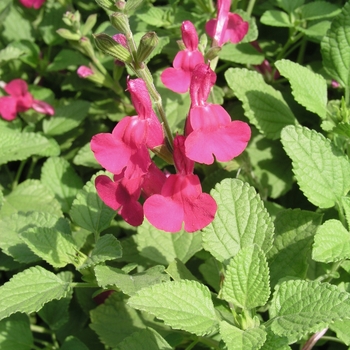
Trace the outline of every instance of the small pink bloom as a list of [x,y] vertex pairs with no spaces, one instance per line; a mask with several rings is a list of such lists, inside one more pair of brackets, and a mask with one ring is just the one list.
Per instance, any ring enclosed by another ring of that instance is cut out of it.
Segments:
[[336,80],[332,80],[331,82],[331,86],[334,88],[339,88],[340,86],[340,85]]
[[231,0],[218,0],[217,5],[218,11],[217,18],[209,20],[206,24],[206,33],[216,41],[218,46],[222,46],[224,44],[229,41],[233,43],[238,43],[243,40],[244,36],[247,34],[249,27],[249,23],[244,21],[238,14],[230,13]]
[[16,118],[17,113],[26,111],[32,108],[38,112],[44,114],[54,115],[54,110],[52,106],[43,101],[35,100],[28,90],[28,85],[24,80],[20,79],[15,79],[5,85],[4,90],[11,96],[0,97],[0,115],[6,120],[10,121]]
[[186,48],[185,50],[178,52],[173,61],[173,68],[168,68],[163,71],[161,75],[161,80],[166,87],[171,90],[178,93],[183,93],[187,92],[190,85],[191,74],[195,66],[200,63],[204,63],[204,58],[202,53],[198,49],[198,36],[194,25],[189,21],[184,21],[181,27],[182,35],[182,39]]
[[178,232],[184,224],[184,229],[188,232],[194,232],[203,228],[209,224],[214,219],[217,208],[216,202],[209,194],[203,193],[198,176],[193,174],[193,167],[194,163],[186,157],[185,153],[184,144],[185,136],[177,136],[174,141],[174,158],[177,174],[167,177],[163,186],[160,194],[153,195],[146,199],[144,206],[144,212],[146,217],[152,225],[159,229],[169,232]]
[[38,9],[44,4],[45,0],[19,0],[20,2],[24,7]]
[[[127,39],[126,38],[124,34],[118,33],[119,34],[115,34],[112,38],[119,44],[123,46],[128,49]],[[125,66],[125,64],[124,62],[117,59],[113,62],[117,65],[120,66]]]
[[87,77],[92,75],[94,74],[93,70],[89,67],[85,66],[81,66],[77,69],[77,73],[80,78],[87,78]]
[[185,129],[187,137],[185,142],[186,156],[196,162],[207,164],[212,164],[215,156],[218,161],[226,162],[242,153],[246,147],[251,135],[251,131],[249,127],[245,122],[239,121],[231,121],[231,117],[222,106],[206,102],[216,74],[210,69],[209,65],[201,64],[196,67],[193,73],[190,88],[191,106]]

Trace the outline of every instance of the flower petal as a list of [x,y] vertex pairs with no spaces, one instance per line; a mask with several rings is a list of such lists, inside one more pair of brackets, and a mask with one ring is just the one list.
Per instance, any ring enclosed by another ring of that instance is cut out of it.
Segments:
[[173,68],[169,68],[165,69],[162,73],[160,77],[163,84],[169,89],[177,93],[184,93],[188,91],[190,84],[191,77],[191,73],[189,71],[185,71],[181,69],[177,69]]
[[24,96],[28,91],[28,86],[26,82],[24,80],[20,79],[14,79],[6,85],[4,89],[9,95],[19,97]]
[[0,115],[1,115],[3,119],[10,121],[15,119],[17,115],[17,99],[11,96],[3,96],[5,97],[0,97]]
[[51,115],[51,116],[54,115],[55,112],[53,107],[49,104],[43,101],[37,100],[33,100],[32,107],[33,109],[39,113]]
[[104,175],[100,175],[96,177],[95,181],[95,185],[97,192],[99,196],[105,204],[115,210],[117,210],[121,207],[122,203],[118,202],[116,194],[118,186],[118,183],[112,181],[108,176]]

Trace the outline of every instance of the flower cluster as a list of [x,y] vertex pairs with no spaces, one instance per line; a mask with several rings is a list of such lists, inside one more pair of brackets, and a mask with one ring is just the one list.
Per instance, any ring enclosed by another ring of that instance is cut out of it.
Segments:
[[15,79],[10,82],[3,87],[5,91],[9,96],[0,97],[0,114],[3,119],[10,121],[16,118],[17,113],[26,111],[32,108],[36,111],[43,114],[53,115],[54,111],[53,107],[46,102],[34,99],[32,95],[28,90],[28,85],[24,80],[20,79]]
[[19,0],[20,2],[24,7],[38,9],[43,5],[46,0]]
[[[205,61],[204,55],[198,48],[198,36],[194,25],[189,21],[183,21],[181,28],[184,47],[175,57],[172,67],[165,69],[161,75],[161,80],[166,87],[177,93],[185,93],[189,91],[191,102],[190,109],[185,122],[184,135],[176,135],[171,148],[176,174],[168,174],[158,169],[149,154],[149,150],[154,151],[167,146],[162,126],[154,112],[145,81],[141,79],[129,79],[126,84],[137,115],[125,117],[119,122],[111,133],[101,133],[94,136],[91,141],[91,148],[98,162],[107,170],[113,174],[113,178],[105,175],[97,176],[95,183],[98,194],[105,204],[117,211],[128,223],[135,226],[140,225],[145,217],[157,228],[169,232],[176,232],[183,228],[190,233],[204,228],[214,219],[217,209],[217,203],[209,194],[203,193],[199,178],[194,172],[195,163],[212,164],[215,159],[222,162],[228,161],[242,153],[246,147],[251,135],[250,127],[242,121],[232,121],[230,116],[222,106],[208,102],[209,93],[216,81],[216,74]],[[229,13],[229,1],[218,1],[218,18],[208,22],[206,29],[209,35],[213,36],[216,45],[223,45],[226,41],[239,42],[248,31],[248,24],[238,15]],[[80,67],[78,73],[82,77],[89,77],[93,72],[87,67]],[[142,206],[139,200],[142,195],[144,202]]]

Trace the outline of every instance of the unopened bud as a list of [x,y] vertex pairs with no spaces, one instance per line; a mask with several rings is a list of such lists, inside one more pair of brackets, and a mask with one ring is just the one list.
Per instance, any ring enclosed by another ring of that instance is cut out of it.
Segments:
[[105,9],[111,10],[112,11],[116,10],[115,1],[111,0],[95,0],[98,5]]
[[56,32],[63,38],[69,40],[75,41],[79,41],[81,37],[79,34],[71,32],[70,30],[63,28],[56,30]]
[[158,44],[159,40],[155,32],[148,32],[141,38],[139,46],[137,52],[137,61],[141,63],[145,61],[151,54]]
[[116,1],[115,3],[115,7],[116,6],[118,10],[123,11],[125,7],[126,3],[125,1],[121,0],[120,1]]
[[127,49],[123,46],[115,41],[113,38],[106,34],[102,33],[101,34],[93,35],[97,48],[103,52],[110,55],[115,58],[121,61],[127,63],[131,63],[132,59],[131,55],[128,49]]
[[126,2],[125,11],[127,13],[133,11],[141,6],[144,0],[129,0]]
[[82,32],[83,35],[87,35],[89,33],[96,23],[97,19],[97,14],[91,14],[87,19],[83,27]]
[[212,60],[217,57],[220,51],[221,51],[221,47],[217,46],[210,48],[205,55],[205,59],[210,61],[211,60]]
[[120,32],[124,34],[126,34],[130,32],[130,28],[128,18],[125,14],[121,13],[115,12],[110,17],[111,24]]

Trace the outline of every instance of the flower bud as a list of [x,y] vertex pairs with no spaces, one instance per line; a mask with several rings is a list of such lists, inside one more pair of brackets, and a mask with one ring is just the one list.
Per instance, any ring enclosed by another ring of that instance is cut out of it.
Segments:
[[115,1],[111,0],[95,0],[98,5],[105,9],[113,11],[116,10]]
[[121,61],[127,63],[131,63],[132,59],[130,52],[125,47],[118,43],[111,37],[107,34],[101,33],[102,34],[93,35],[97,48],[103,52],[110,55],[115,58]]
[[75,41],[79,41],[81,37],[79,34],[71,32],[70,30],[63,28],[56,30],[56,32],[63,38],[69,40]]
[[82,32],[83,35],[87,35],[89,33],[96,23],[97,19],[97,14],[91,14],[87,19],[83,27]]
[[141,38],[139,46],[137,52],[137,61],[140,62],[144,62],[150,55],[159,43],[159,40],[155,32],[148,32]]
[[130,28],[128,18],[125,14],[114,12],[110,17],[111,24],[120,32],[124,34],[126,34],[130,32]]
[[125,7],[126,3],[124,0],[119,0],[121,1],[116,1],[115,6],[116,6],[118,10],[123,11]]
[[133,11],[142,5],[142,2],[145,0],[129,0],[126,2],[125,11],[127,13]]

